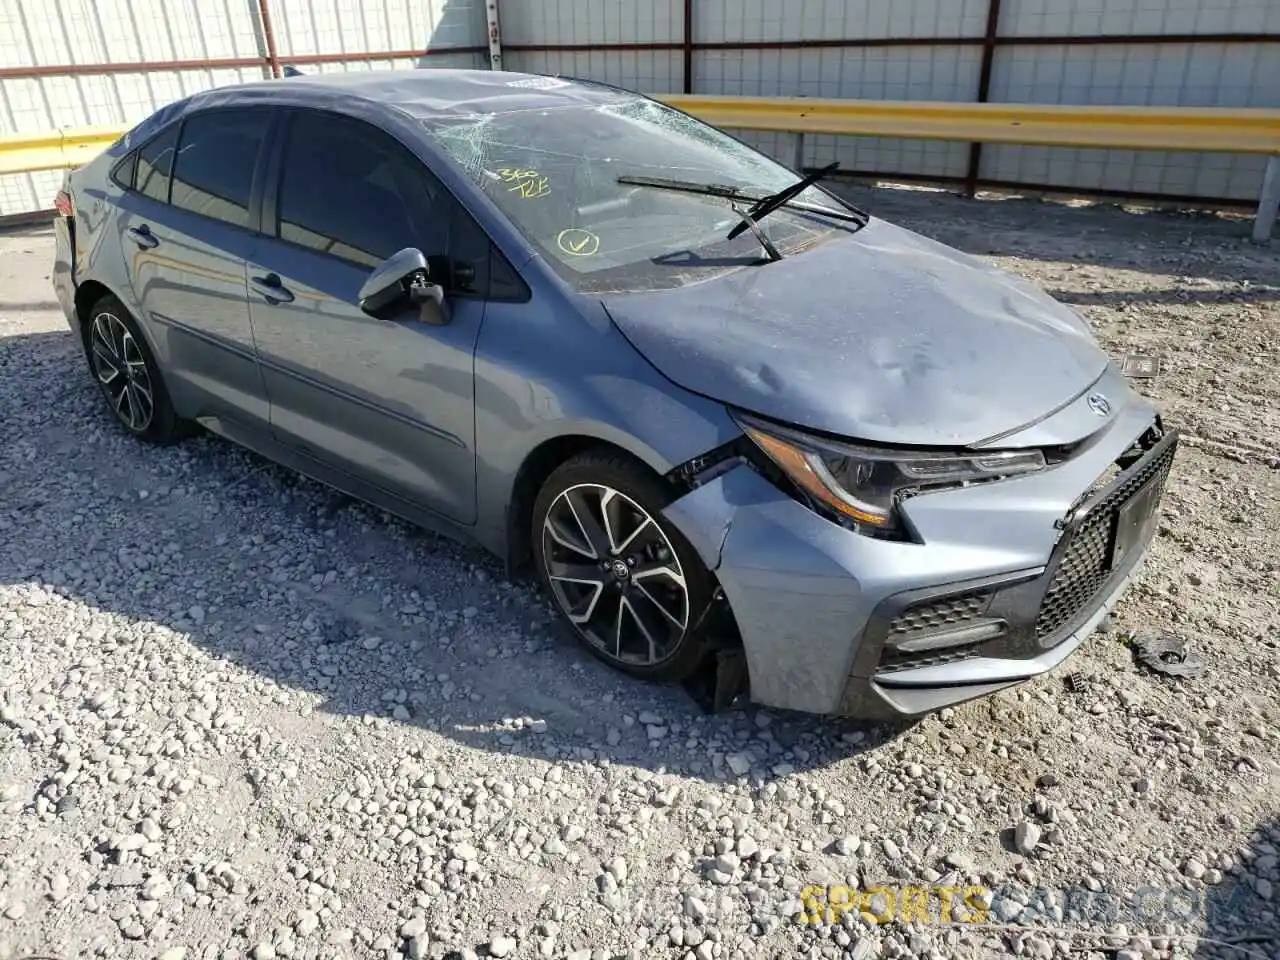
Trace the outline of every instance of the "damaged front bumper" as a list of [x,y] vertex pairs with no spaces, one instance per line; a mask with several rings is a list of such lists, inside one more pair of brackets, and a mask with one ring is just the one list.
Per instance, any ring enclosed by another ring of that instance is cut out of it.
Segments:
[[766,706],[871,719],[901,719],[928,713],[1020,683],[1054,669],[1090,636],[1138,571],[1153,532],[1155,513],[1178,440],[1171,432],[1105,485],[1083,496],[1153,423],[1154,411],[1143,401],[1128,405],[1085,451],[1041,474],[916,497],[903,506],[924,543],[904,543],[868,538],[826,520],[782,492],[747,464],[735,465],[672,504],[665,514],[690,540],[717,577],[736,621],[747,663],[751,700]]

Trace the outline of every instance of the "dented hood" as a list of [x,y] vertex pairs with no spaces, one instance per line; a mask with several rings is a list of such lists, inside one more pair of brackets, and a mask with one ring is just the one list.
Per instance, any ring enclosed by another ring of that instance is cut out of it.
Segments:
[[1030,285],[963,253],[875,218],[861,230],[771,264],[749,267],[677,289],[605,297],[605,307],[629,340],[669,379],[690,390],[768,417],[844,437],[889,444],[959,446],[980,443],[1040,419],[1076,398],[1102,375],[1108,361],[1077,314]]

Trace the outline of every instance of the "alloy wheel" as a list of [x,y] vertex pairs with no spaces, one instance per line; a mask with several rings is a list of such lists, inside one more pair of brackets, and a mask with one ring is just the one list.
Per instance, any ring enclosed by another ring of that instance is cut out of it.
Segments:
[[670,658],[679,647],[689,627],[689,593],[677,553],[658,523],[634,500],[606,484],[579,484],[562,491],[551,504],[543,521],[543,553],[548,581],[557,604],[585,639],[614,661],[651,666]]
[[121,422],[132,432],[141,433],[147,429],[154,415],[154,388],[138,342],[120,319],[113,314],[103,312],[94,318],[91,335],[91,348],[94,371],[104,392]]

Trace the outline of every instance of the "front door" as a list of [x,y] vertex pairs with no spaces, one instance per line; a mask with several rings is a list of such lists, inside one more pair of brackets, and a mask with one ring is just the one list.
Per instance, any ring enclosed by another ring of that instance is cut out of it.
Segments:
[[450,323],[430,326],[412,308],[391,319],[377,319],[360,310],[357,294],[375,265],[406,246],[461,267],[470,254],[459,233],[466,214],[422,162],[386,133],[366,123],[326,113],[297,110],[286,121],[277,190],[268,192],[264,233],[248,270],[250,310],[276,439],[354,479],[463,525],[476,521],[473,358],[485,304],[462,279],[449,290]]

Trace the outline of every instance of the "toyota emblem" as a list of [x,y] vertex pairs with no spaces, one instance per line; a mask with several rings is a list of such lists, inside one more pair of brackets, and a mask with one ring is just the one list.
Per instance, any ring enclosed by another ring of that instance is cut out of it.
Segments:
[[1108,416],[1111,411],[1111,405],[1108,399],[1102,393],[1095,393],[1090,395],[1087,399],[1088,406],[1097,416],[1104,417]]

